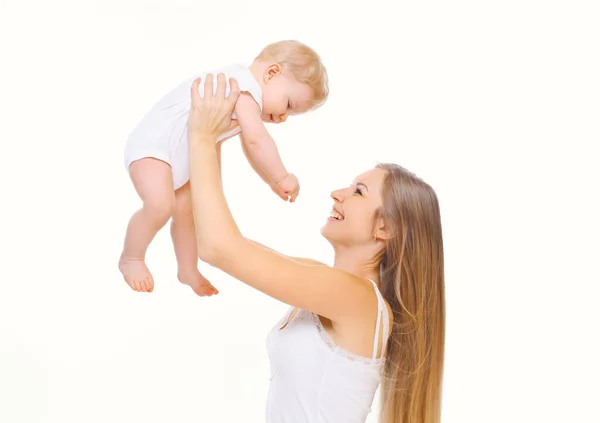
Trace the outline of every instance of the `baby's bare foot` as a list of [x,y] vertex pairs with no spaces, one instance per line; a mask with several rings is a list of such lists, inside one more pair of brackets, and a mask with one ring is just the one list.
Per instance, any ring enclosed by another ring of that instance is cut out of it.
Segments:
[[193,268],[189,270],[179,270],[178,274],[178,278],[180,282],[184,284],[189,285],[196,294],[200,296],[210,296],[218,294],[219,292],[197,269]]
[[153,278],[143,259],[138,259],[122,257],[121,256],[118,267],[127,283],[133,290],[140,292],[153,292],[154,284]]

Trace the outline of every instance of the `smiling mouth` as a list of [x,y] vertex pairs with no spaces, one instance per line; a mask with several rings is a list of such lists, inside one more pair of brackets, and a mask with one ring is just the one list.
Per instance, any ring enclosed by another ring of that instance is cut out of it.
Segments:
[[330,217],[338,221],[342,221],[344,220],[344,216],[340,213],[335,210],[331,210],[330,215]]

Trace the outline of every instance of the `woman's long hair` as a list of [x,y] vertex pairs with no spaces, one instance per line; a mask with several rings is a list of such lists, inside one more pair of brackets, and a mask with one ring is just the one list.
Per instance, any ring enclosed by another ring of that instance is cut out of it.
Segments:
[[382,191],[383,205],[379,213],[392,235],[378,259],[380,270],[380,279],[383,295],[393,310],[394,323],[387,347],[387,357],[382,380],[380,422],[385,423],[439,423],[441,414],[441,393],[444,358],[445,322],[444,265],[442,232],[439,206],[436,194],[430,186],[402,167],[392,164],[378,164],[378,168],[384,169],[387,173]]

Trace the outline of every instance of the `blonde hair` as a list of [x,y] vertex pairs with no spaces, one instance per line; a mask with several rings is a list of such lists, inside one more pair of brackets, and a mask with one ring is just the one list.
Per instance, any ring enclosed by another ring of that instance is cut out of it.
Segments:
[[312,109],[318,108],[327,100],[329,92],[327,71],[323,64],[319,55],[312,49],[303,43],[293,40],[284,40],[267,45],[254,60],[260,61],[271,61],[277,63],[282,67],[284,71],[289,71],[299,82],[307,84],[312,90]]
[[383,217],[385,223],[392,231],[393,237],[387,240],[385,248],[376,259],[379,264],[382,292],[393,311],[394,323],[387,347],[387,357],[382,380],[382,393],[380,423],[439,423],[441,418],[441,393],[444,359],[445,327],[445,297],[443,244],[440,211],[436,194],[430,186],[410,172],[396,164],[380,164],[376,166],[387,171],[382,191],[383,203],[375,218]]

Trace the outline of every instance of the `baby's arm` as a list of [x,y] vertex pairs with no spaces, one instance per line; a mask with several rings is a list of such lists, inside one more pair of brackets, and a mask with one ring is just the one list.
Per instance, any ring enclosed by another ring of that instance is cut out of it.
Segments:
[[282,200],[287,201],[288,197],[285,193],[276,183],[272,181],[264,171],[251,161],[249,157],[249,151],[247,145],[249,144],[244,140],[242,132],[240,133],[240,137],[242,149],[251,166],[256,173],[260,176],[262,180],[270,186],[274,193],[278,195]]
[[261,117],[260,107],[249,93],[242,92],[238,100],[236,106],[235,111],[241,130],[241,139],[243,146],[244,152],[252,167],[266,183],[272,186],[282,181],[288,174],[280,156],[275,142],[266,129]]
[[250,155],[250,151],[248,145],[249,144],[247,140],[245,140],[243,133],[240,132],[239,136],[240,138],[243,153],[249,162],[254,171],[259,175],[264,182],[270,185],[274,185],[276,182],[272,181],[263,169],[257,166],[257,164],[253,163]]

